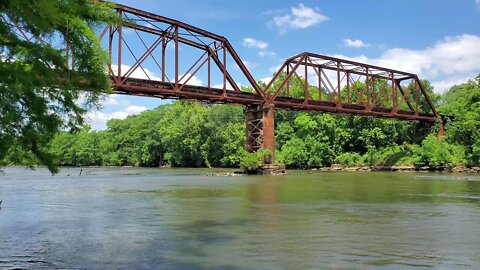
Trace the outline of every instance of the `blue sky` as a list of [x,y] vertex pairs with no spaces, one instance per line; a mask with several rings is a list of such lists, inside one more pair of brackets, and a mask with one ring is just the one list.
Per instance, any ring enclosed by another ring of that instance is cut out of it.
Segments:
[[[148,1],[118,0],[118,3],[141,9],[188,23],[226,37],[246,64],[256,80],[268,80],[276,69],[286,58],[305,51],[345,58],[419,74],[420,78],[431,80],[436,92],[443,92],[451,86],[473,78],[480,73],[480,0],[391,0],[333,1],[329,0],[283,1],[266,0],[260,1],[228,1],[212,0],[192,1],[182,0],[168,1],[162,0]],[[101,110],[90,115],[90,123],[94,129],[103,129],[108,119],[117,118],[121,119],[170,101],[155,99],[112,95],[104,102]],[[159,76],[159,72],[154,65],[145,63],[145,68],[154,76]],[[204,75],[198,74],[191,83],[205,84],[206,79]],[[239,84],[248,85],[247,81],[237,74]]]

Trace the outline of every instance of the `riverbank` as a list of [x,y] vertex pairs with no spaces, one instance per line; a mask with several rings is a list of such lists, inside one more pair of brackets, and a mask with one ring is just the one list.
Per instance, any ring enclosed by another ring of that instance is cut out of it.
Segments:
[[[451,167],[416,167],[412,165],[382,166],[346,166],[338,164],[334,164],[329,167],[307,168],[288,168],[282,167],[281,171],[277,171],[273,173],[265,173],[263,174],[280,175],[290,174],[291,172],[302,173],[327,172],[370,172],[374,171],[393,172],[434,172],[457,173],[480,173],[480,167],[467,167],[463,166]],[[58,175],[75,176],[86,176],[92,173],[91,169],[110,169],[114,168],[125,169],[135,168],[152,169],[171,169],[179,171],[180,170],[196,171],[197,174],[209,176],[236,176],[247,175],[238,168],[215,168],[199,167],[195,168],[181,167],[172,167],[168,166],[160,167],[146,167],[124,166],[97,166],[75,167],[67,166],[69,167],[60,167],[60,171]],[[20,166],[7,166],[2,169],[11,168],[28,168]],[[43,168],[42,165],[36,168]]]
[[337,164],[333,164],[332,166],[328,167],[313,168],[309,170],[316,171],[381,171],[404,172],[438,172],[461,173],[480,173],[480,167],[467,167],[463,166],[449,167],[418,167],[411,165],[384,166],[344,166]]

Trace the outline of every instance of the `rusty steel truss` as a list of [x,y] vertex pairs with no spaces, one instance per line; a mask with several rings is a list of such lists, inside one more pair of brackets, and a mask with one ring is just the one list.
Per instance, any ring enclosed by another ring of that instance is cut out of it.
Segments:
[[[266,103],[274,104],[276,108],[291,110],[302,110],[316,112],[326,112],[343,114],[358,115],[421,121],[434,121],[439,117],[433,104],[417,75],[404,72],[332,57],[305,52],[287,59],[263,91],[266,98]],[[303,91],[292,94],[291,89],[294,84]]]
[[[436,121],[439,116],[418,76],[414,74],[313,53],[302,53],[286,60],[269,83],[262,89],[257,83],[228,40],[223,37],[182,22],[123,5],[117,5],[116,9],[123,19],[119,25],[106,27],[100,37],[108,36],[108,48],[112,60],[109,69],[116,94],[123,94],[178,99],[187,99],[213,103],[232,103],[250,106],[269,104],[274,105],[276,109],[281,109],[369,116],[417,121]],[[227,57],[233,59],[233,64],[240,69],[253,91],[245,91],[241,89],[231,75]],[[200,57],[180,64],[187,67],[186,71],[181,72],[179,58],[181,45],[192,47],[201,52]],[[152,59],[161,78],[151,79],[143,64],[148,57]],[[168,55],[167,48],[170,43],[173,48],[174,72],[172,78],[167,75],[166,68]],[[189,83],[201,69],[205,69],[207,80],[206,85],[194,85]],[[139,41],[134,48],[123,38],[125,29],[133,30]],[[220,87],[211,84],[212,72],[215,68],[221,77],[222,83]],[[128,54],[136,60],[126,71],[122,69],[123,60]],[[155,41],[148,46],[141,34],[147,34],[155,36]],[[142,70],[147,79],[133,78],[132,74],[137,70]],[[293,94],[290,90],[296,85],[304,89],[303,94]],[[116,70],[111,68],[116,60]]]
[[[230,43],[226,38],[190,25],[171,19],[144,11],[122,5],[116,5],[116,9],[122,18],[121,23],[115,26],[107,26],[100,36],[101,40],[107,35],[109,52],[112,60],[109,67],[115,93],[120,94],[176,99],[186,99],[217,103],[233,103],[246,105],[261,104],[264,99],[262,91]],[[253,93],[242,91],[230,73],[228,66],[234,65],[241,71],[253,90]],[[189,59],[180,63],[181,45],[196,49],[200,55],[194,59]],[[160,78],[154,79],[150,77],[143,64],[149,58],[154,61],[155,73],[161,74]],[[203,69],[206,73],[207,81],[205,85],[194,85],[189,82]],[[138,38],[135,48],[125,40],[123,33],[127,29],[131,30]],[[122,71],[123,60],[128,54],[136,60],[127,71]],[[169,52],[173,54],[173,75],[169,77],[167,70]],[[221,78],[221,86],[212,85],[212,74],[215,70]],[[135,78],[131,75],[137,70],[141,70],[148,79],[142,79]],[[154,42],[148,45],[143,34],[154,38]],[[116,71],[111,67],[116,59]],[[187,67],[185,71],[180,71],[180,66]],[[227,58],[233,59],[233,63],[227,63]],[[170,45],[173,50],[166,50]]]
[[[108,49],[110,60],[108,71],[116,94],[151,97],[167,99],[180,99],[214,103],[236,104],[245,105],[246,122],[247,150],[253,152],[265,147],[273,152],[269,162],[274,162],[274,109],[366,116],[433,123],[440,117],[420,79],[414,74],[338,58],[305,52],[289,58],[282,64],[269,83],[260,87],[227,39],[218,35],[179,21],[123,5],[116,5],[115,8],[121,19],[118,24],[105,26],[99,35],[99,39]],[[13,21],[3,16],[0,19],[17,28],[17,34],[29,41],[46,43],[44,41],[26,33]],[[236,68],[248,83],[249,88],[241,88],[232,74],[232,68]],[[67,67],[76,68],[74,55],[69,56],[68,46],[65,50]],[[205,84],[194,83],[195,77],[200,75],[207,78]],[[185,47],[196,52],[186,56]],[[214,85],[214,79],[221,82]],[[439,131],[443,132],[443,124]]]

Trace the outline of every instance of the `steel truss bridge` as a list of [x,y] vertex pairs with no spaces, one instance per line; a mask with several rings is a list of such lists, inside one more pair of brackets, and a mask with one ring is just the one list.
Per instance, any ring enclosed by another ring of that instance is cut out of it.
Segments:
[[[99,39],[106,46],[110,56],[109,72],[115,94],[171,99],[188,100],[219,104],[233,104],[245,106],[247,143],[245,148],[252,153],[263,147],[272,151],[272,157],[265,163],[274,163],[275,142],[274,129],[274,111],[280,109],[287,110],[364,116],[423,122],[430,125],[441,118],[417,75],[410,73],[328,56],[306,52],[300,53],[285,60],[269,83],[260,85],[253,77],[227,38],[179,21],[124,5],[117,4],[114,8],[122,19],[118,24],[105,26],[99,34]],[[241,74],[241,80],[248,82],[248,87],[240,86],[232,73]],[[201,84],[195,83],[195,78],[200,74],[208,80]],[[67,66],[74,68],[74,56],[67,57]],[[20,35],[29,40],[33,39],[19,28]],[[442,124],[439,133],[443,132]]]

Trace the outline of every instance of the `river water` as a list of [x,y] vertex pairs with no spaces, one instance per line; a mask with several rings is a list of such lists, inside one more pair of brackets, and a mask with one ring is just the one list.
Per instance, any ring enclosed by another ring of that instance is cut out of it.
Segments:
[[109,168],[85,169],[80,177],[78,168],[66,168],[54,177],[42,169],[32,171],[21,168],[6,168],[0,178],[0,198],[3,202],[0,212],[0,269],[349,269],[480,269],[480,175],[464,174],[354,172],[295,173],[285,176],[206,176],[207,170]]

